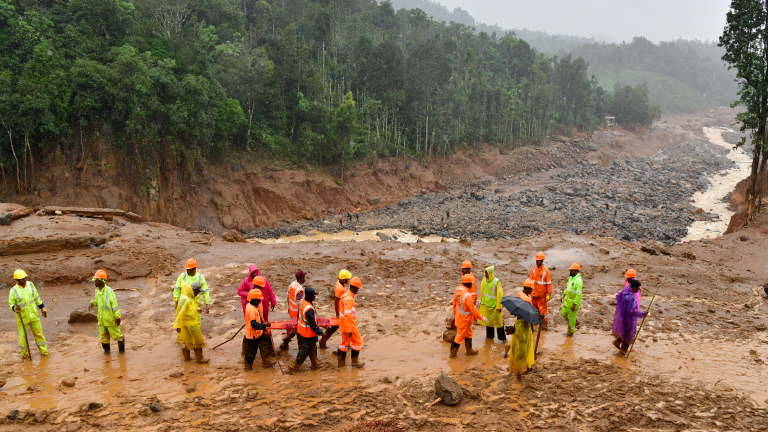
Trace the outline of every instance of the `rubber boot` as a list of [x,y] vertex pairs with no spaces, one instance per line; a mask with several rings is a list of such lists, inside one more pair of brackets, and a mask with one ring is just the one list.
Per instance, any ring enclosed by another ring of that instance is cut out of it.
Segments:
[[351,367],[354,368],[361,368],[365,365],[365,361],[360,361],[359,358],[360,351],[358,350],[352,350],[351,355]]
[[451,343],[449,358],[456,358],[460,345],[455,342],[455,341]]
[[246,338],[243,338],[242,343],[241,352],[241,356],[244,357],[246,353],[247,345]]
[[543,318],[542,326],[542,330],[545,331],[549,330],[548,329],[548,320],[547,318]]
[[468,337],[465,339],[466,355],[470,356],[479,354],[478,353],[478,351],[472,349],[472,339]]
[[261,354],[263,368],[269,368],[273,366],[277,363],[274,353],[273,353],[271,340],[265,339],[259,342],[259,350]]
[[319,362],[317,357],[317,353],[316,349],[312,349],[314,350],[311,350],[308,356],[310,360],[311,364],[311,370],[317,370],[321,368],[321,366]]
[[337,355],[338,359],[338,367],[341,368],[346,366],[346,351],[339,350]]
[[118,347],[119,353],[125,353],[125,340],[123,337],[123,339],[118,341]]
[[105,344],[104,343],[100,344],[102,345],[104,352],[104,354],[110,354],[110,345],[109,343]]
[[288,366],[287,371],[288,374],[292,375],[298,372],[301,366],[301,364],[298,364],[295,359],[292,364]]
[[319,348],[323,349],[327,349],[326,343],[330,337],[331,337],[332,333],[328,327],[323,333],[320,339],[318,344]]
[[244,370],[247,371],[251,371],[253,369],[253,365],[244,362]]
[[184,361],[190,361],[192,360],[190,350],[186,349],[187,348],[182,348],[182,350]]
[[202,348],[198,348],[194,350],[197,364],[205,364],[209,363],[210,360],[203,357],[203,355]]

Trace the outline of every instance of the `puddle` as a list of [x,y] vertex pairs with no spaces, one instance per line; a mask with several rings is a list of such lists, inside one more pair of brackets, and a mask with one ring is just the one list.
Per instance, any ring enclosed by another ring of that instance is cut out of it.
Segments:
[[719,215],[719,220],[709,221],[696,221],[689,226],[687,236],[680,241],[685,242],[702,239],[715,238],[721,235],[726,231],[731,218],[734,213],[728,209],[728,203],[721,200],[735,189],[736,184],[750,175],[751,157],[741,149],[734,150],[732,145],[724,141],[721,135],[722,130],[727,132],[727,128],[704,128],[704,133],[711,143],[732,150],[726,157],[735,162],[734,168],[718,172],[708,178],[711,184],[706,192],[696,192],[692,198],[692,205],[702,208],[707,213],[713,213]]
[[277,238],[279,239],[249,239],[248,242],[266,244],[278,244],[308,242],[331,241],[348,242],[371,241],[383,241],[376,233],[382,233],[392,238],[394,241],[402,243],[415,243],[419,240],[426,243],[435,243],[444,241],[451,242],[458,242],[458,239],[446,238],[438,236],[430,236],[420,237],[410,232],[404,231],[397,229],[382,229],[380,230],[374,230],[355,232],[347,230],[336,233],[324,233],[317,231],[311,231],[306,235],[299,235]]
[[[577,262],[582,265],[594,263],[599,261],[594,255],[580,248],[576,248],[560,249],[554,248],[543,251],[546,258],[544,264],[551,270],[561,268],[568,268],[573,262]],[[533,268],[535,261],[536,250],[524,259],[526,260],[519,261],[520,265],[526,268]]]

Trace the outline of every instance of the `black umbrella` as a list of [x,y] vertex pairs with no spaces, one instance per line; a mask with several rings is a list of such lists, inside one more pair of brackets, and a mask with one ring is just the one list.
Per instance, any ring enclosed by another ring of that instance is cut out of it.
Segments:
[[528,302],[518,297],[510,296],[506,297],[503,297],[501,303],[507,310],[510,314],[529,323],[529,324],[540,325],[542,321],[538,310]]

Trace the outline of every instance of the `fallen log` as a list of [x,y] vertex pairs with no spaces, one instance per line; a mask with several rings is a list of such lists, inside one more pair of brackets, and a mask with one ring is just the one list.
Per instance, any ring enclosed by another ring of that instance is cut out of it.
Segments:
[[73,237],[43,238],[20,238],[4,241],[0,243],[0,256],[10,256],[39,253],[45,253],[76,249],[84,249],[102,245],[106,243],[106,238],[102,237],[79,236]]
[[34,209],[27,207],[21,207],[16,209],[11,212],[12,218],[12,220],[16,220],[30,215],[34,213]]
[[71,214],[79,216],[86,216],[113,217],[118,216],[125,217],[131,220],[140,222],[142,221],[142,217],[135,213],[117,209],[101,208],[91,208],[69,207],[47,206],[42,209],[42,213],[46,215],[63,214]]

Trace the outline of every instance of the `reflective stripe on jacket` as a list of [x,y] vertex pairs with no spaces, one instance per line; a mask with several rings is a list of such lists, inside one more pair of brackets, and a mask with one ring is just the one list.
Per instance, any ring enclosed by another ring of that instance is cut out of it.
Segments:
[[90,303],[98,308],[98,325],[109,327],[116,326],[116,319],[121,318],[120,310],[113,289],[105,285],[103,289],[99,290],[97,287],[95,290],[95,298]]
[[12,311],[16,305],[21,307],[20,315],[24,323],[34,322],[39,320],[39,318],[37,310],[39,305],[42,305],[42,301],[39,296],[35,285],[31,282],[27,280],[25,287],[19,287],[18,285],[14,285],[9,291],[9,305]]
[[[289,314],[291,318],[296,317],[298,314],[299,303],[303,298],[303,288],[297,281],[293,281],[289,287],[288,294],[289,310]],[[301,292],[301,296],[297,295]]]
[[355,294],[348,290],[341,298],[339,307],[340,311],[339,324],[339,330],[342,332],[350,332],[358,328],[357,327],[355,301]]
[[310,310],[315,310],[312,304],[305,300],[302,300],[299,305],[298,324],[297,331],[300,336],[307,338],[311,338],[317,336],[317,335],[310,327],[306,317],[306,313]]
[[582,300],[583,280],[580,272],[577,275],[569,278],[566,288],[564,292],[563,303],[565,307],[569,308],[573,305],[575,305],[574,310],[580,310]]
[[535,286],[531,294],[532,297],[546,297],[547,295],[551,295],[552,291],[551,275],[549,270],[546,266],[542,265],[542,267],[534,266],[529,276],[530,280],[534,281]]

